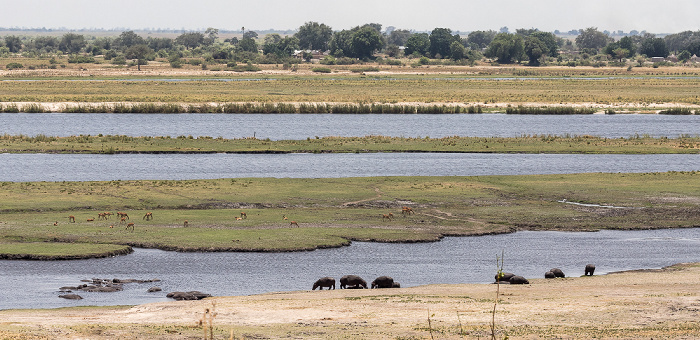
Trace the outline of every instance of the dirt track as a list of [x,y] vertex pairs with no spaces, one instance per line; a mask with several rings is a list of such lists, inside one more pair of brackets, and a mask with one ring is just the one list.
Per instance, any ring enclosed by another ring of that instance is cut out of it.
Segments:
[[[261,339],[293,338],[298,339],[432,339],[454,339],[490,337],[489,325],[497,286],[482,284],[462,284],[458,285],[434,285],[386,290],[301,291],[236,297],[218,297],[200,301],[156,303],[130,307],[80,308],[33,311],[0,311],[0,338],[109,339],[118,337],[172,339],[201,338],[204,330],[197,325],[207,308],[217,313],[213,321],[215,338],[229,339],[233,332],[234,338]],[[501,285],[501,301],[497,307],[496,326],[500,338],[507,334],[510,339],[557,338],[561,339],[602,338],[664,338],[687,339],[700,338],[700,264],[674,266],[661,270],[638,271],[589,277],[548,280],[534,278],[529,286]]]

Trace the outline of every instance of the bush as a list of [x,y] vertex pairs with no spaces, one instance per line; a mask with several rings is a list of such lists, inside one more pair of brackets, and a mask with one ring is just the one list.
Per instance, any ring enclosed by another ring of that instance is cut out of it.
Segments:
[[247,64],[245,65],[238,65],[233,68],[233,71],[238,72],[257,72],[262,70],[258,67],[251,64]]
[[111,63],[115,65],[126,65],[127,62],[124,56],[118,56],[113,58],[112,57]]
[[423,56],[419,59],[418,63],[421,65],[428,65],[430,63],[430,59],[424,56]]
[[314,67],[313,69],[312,67],[312,72],[323,73],[330,73],[333,71],[329,68],[325,67]]
[[23,68],[24,66],[23,65],[19,63],[14,62],[6,65],[6,69],[10,70],[19,69]]
[[68,58],[68,63],[95,63],[95,61],[94,57],[90,56],[76,55],[74,55]]

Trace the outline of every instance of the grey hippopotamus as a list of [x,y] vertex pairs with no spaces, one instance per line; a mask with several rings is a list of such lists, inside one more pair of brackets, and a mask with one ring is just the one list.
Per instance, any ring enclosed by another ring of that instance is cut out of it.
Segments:
[[335,289],[336,282],[334,278],[330,277],[325,277],[318,279],[313,285],[312,291],[319,287],[319,290],[323,290],[323,287],[327,287],[329,291],[332,287],[332,289]]
[[367,284],[365,280],[360,277],[356,275],[344,275],[340,280],[340,287],[341,289],[350,288],[362,288],[367,289]]
[[585,267],[585,276],[593,276],[593,274],[595,270],[595,265],[593,264],[587,264]]
[[377,277],[373,282],[372,280],[371,287],[372,289],[377,288],[393,288],[394,281],[392,277],[386,276],[379,276],[381,277]]

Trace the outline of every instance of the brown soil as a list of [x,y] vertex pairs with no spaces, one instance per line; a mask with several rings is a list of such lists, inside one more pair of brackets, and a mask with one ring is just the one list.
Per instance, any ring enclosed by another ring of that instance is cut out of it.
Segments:
[[[467,339],[490,338],[490,325],[497,286],[488,284],[444,284],[385,290],[350,290],[286,292],[247,296],[209,298],[201,301],[166,302],[127,307],[75,308],[51,310],[13,310],[0,312],[0,338],[99,339],[130,338],[176,339],[203,338],[207,323],[204,313],[207,309],[216,313],[212,321],[215,338],[276,339]],[[501,298],[496,309],[495,321],[498,338],[523,339],[555,338],[560,339],[600,338],[605,339],[636,339],[641,338],[692,339],[700,337],[700,264],[682,264],[658,270],[634,271],[590,277],[555,279],[532,279],[530,285],[500,285]],[[199,326],[200,319],[204,321],[204,327]]]

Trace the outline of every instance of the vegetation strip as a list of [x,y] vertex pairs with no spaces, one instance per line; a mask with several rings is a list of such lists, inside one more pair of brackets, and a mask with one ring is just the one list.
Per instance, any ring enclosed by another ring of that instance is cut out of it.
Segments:
[[655,138],[645,135],[626,138],[608,138],[589,136],[526,135],[512,138],[500,137],[461,137],[455,136],[438,138],[370,136],[360,137],[319,137],[302,140],[285,140],[275,141],[252,138],[230,139],[207,137],[180,136],[176,137],[135,137],[120,135],[101,135],[95,136],[85,135],[65,137],[10,135],[0,135],[0,152],[9,153],[73,153],[96,154],[145,153],[180,153],[184,154],[207,153],[259,153],[264,154],[287,153],[323,153],[414,152],[483,153],[545,153],[568,154],[696,154],[700,152],[700,136],[684,136],[677,138]]
[[[607,229],[683,228],[700,226],[697,209],[700,198],[700,171],[638,174],[585,174],[563,175],[450,177],[388,177],[321,179],[285,179],[263,178],[169,181],[51,182],[0,182],[0,254],[41,254],[44,248],[55,243],[75,250],[59,249],[54,256],[84,254],[91,256],[94,252],[81,247],[107,244],[184,251],[233,251],[282,252],[346,246],[352,241],[393,242],[432,242],[447,236],[463,236],[513,232],[519,230],[548,230],[589,231]],[[123,222],[115,216],[117,212],[128,215]],[[16,251],[18,245],[27,246],[26,250]],[[114,215],[103,218],[102,212],[110,212]]]

